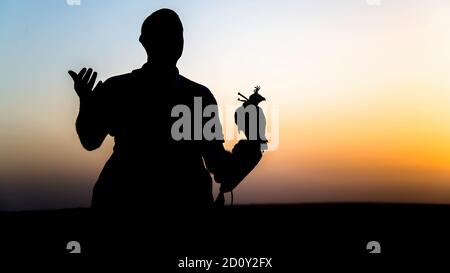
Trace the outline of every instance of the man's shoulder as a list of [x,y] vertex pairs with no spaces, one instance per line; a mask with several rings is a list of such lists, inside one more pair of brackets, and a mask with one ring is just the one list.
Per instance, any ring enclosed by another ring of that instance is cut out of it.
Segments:
[[101,93],[104,98],[108,98],[112,99],[117,97],[123,97],[123,93],[122,90],[128,90],[133,87],[136,83],[135,78],[135,76],[133,72],[128,73],[114,76],[113,76],[109,78],[104,81],[102,86],[97,93]]
[[133,72],[128,73],[114,76],[111,77],[106,80],[105,80],[104,84],[108,85],[112,85],[112,86],[116,85],[120,85],[129,83],[134,77]]
[[215,99],[214,96],[211,91],[207,87],[203,85],[193,81],[181,75],[180,76],[180,80],[183,86],[188,89],[192,92],[194,96],[199,96],[203,98],[204,99],[210,100],[215,103]]

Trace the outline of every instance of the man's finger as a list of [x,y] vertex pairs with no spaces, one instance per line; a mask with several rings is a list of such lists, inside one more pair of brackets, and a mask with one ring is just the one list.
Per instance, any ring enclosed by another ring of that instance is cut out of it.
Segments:
[[92,90],[92,89],[94,86],[96,80],[97,74],[97,72],[93,72],[92,76],[88,82],[88,89],[91,90]]
[[86,68],[82,68],[78,74],[77,76],[80,81],[83,77],[86,71]]
[[99,81],[94,89],[94,91],[98,89],[99,87],[100,89],[103,83],[102,81]]
[[78,77],[77,73],[71,70],[69,70],[68,73],[75,82],[77,79],[77,75]]
[[84,76],[83,75],[82,81],[87,84],[91,75],[93,70],[91,69],[93,68],[89,68]]

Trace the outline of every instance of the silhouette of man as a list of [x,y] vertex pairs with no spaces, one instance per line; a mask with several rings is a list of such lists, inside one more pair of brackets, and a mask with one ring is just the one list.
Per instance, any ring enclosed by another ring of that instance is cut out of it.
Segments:
[[[76,124],[77,133],[84,148],[90,151],[99,148],[108,134],[114,137],[115,145],[111,156],[104,167],[93,190],[92,208],[117,209],[121,208],[142,209],[157,206],[180,208],[207,208],[214,205],[211,172],[216,182],[221,183],[221,192],[230,191],[256,166],[262,156],[259,141],[241,140],[230,153],[223,148],[223,138],[208,140],[185,139],[176,141],[171,134],[171,126],[178,118],[171,115],[172,108],[177,105],[185,105],[194,111],[194,97],[202,98],[202,107],[217,105],[215,98],[207,88],[180,75],[175,65],[182,54],[184,44],[182,23],[174,11],[167,9],[161,9],[150,15],[143,23],[139,40],[147,52],[148,60],[142,67],[127,74],[112,77],[94,87],[97,73],[90,69],[83,68],[79,73],[68,71],[74,82],[74,88],[80,98],[80,106]],[[216,129],[221,134],[221,129],[218,125]],[[208,119],[202,118],[203,125]]]

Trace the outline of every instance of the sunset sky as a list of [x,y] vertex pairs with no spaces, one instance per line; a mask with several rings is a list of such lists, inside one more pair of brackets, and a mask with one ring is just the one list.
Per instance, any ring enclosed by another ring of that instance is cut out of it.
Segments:
[[[89,66],[98,71],[100,80],[138,68],[146,61],[146,54],[138,40],[141,23],[152,12],[163,7],[171,8],[179,14],[184,25],[185,49],[178,65],[181,74],[210,88],[221,106],[236,105],[237,91],[248,95],[256,84],[268,101],[261,104],[279,107],[279,148],[266,153],[261,162],[237,189],[234,196],[237,203],[337,202],[344,201],[450,203],[450,0],[381,0],[380,5],[369,5],[367,0],[279,0],[141,1],[81,0],[81,5],[69,6],[65,0],[32,1],[20,0],[2,0],[0,4],[0,210],[16,210],[89,206],[92,188],[103,165],[111,153],[113,142],[110,138],[99,150],[88,152],[83,150],[76,135],[74,124],[78,109],[78,100],[67,71]],[[230,148],[235,142],[229,142],[225,145]]]

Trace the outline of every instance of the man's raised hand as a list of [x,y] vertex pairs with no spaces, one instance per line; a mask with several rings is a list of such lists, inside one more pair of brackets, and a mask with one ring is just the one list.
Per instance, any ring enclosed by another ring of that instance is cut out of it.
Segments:
[[97,72],[93,72],[92,68],[88,68],[90,69],[82,68],[78,74],[75,72],[71,70],[67,71],[72,78],[74,82],[74,88],[76,92],[80,99],[82,99],[90,95],[92,91],[96,89],[102,84],[102,81],[99,81],[97,85],[94,89],[94,85],[96,80],[97,74]]

